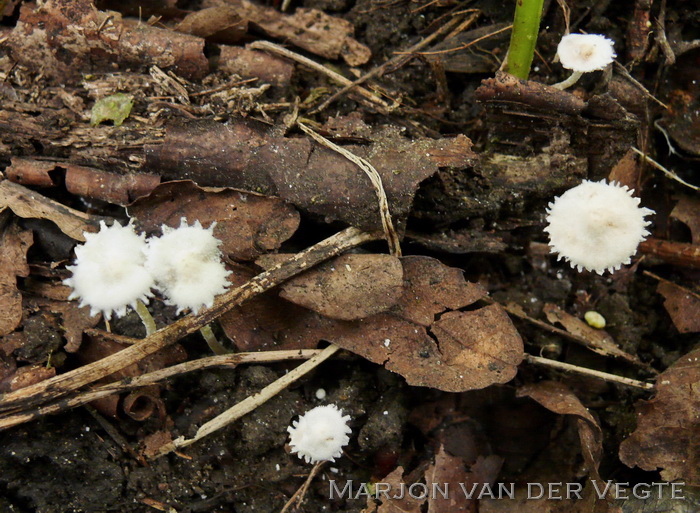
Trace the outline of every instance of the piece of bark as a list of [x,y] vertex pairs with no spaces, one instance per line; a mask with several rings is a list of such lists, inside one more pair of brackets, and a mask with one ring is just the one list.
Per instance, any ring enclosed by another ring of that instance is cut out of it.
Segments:
[[278,87],[285,87],[289,85],[294,69],[294,64],[268,53],[235,46],[227,46],[221,45],[218,63],[218,70],[238,75],[243,79],[258,78],[260,83],[268,83]]
[[639,244],[638,252],[645,255],[657,257],[666,262],[673,264],[696,269],[700,269],[700,244],[693,244],[664,240],[650,237]]
[[58,186],[62,181],[69,192],[91,199],[95,199],[124,206],[132,202],[139,197],[149,194],[160,182],[160,176],[148,174],[120,174],[68,163],[35,160],[18,157],[13,157],[10,166],[6,168],[5,173],[9,180],[22,184],[43,187]]
[[681,480],[688,486],[700,486],[700,418],[698,414],[700,408],[700,349],[696,349],[682,357],[656,378],[656,396],[649,401],[641,401],[636,405],[637,417],[637,428],[620,446],[620,461],[631,467],[637,466],[645,470],[654,471],[661,469],[661,478],[667,481]]
[[242,18],[236,9],[230,6],[215,6],[190,13],[182,19],[182,21],[176,25],[175,30],[181,32],[208,39],[215,42],[230,44],[234,44],[242,40],[245,36],[248,30],[248,20]]
[[504,102],[525,105],[539,109],[550,110],[567,114],[580,114],[586,106],[585,102],[571,93],[557,89],[547,85],[532,81],[521,80],[514,76],[504,72],[497,72],[495,78],[484,80],[474,94],[475,98],[481,102]]
[[26,257],[27,252],[33,241],[32,232],[23,230],[15,223],[7,220],[8,216],[4,215],[4,224],[0,238],[0,313],[0,335],[6,335],[14,331],[21,321],[23,312],[22,303],[22,296],[17,287],[17,277],[27,277],[30,272]]
[[39,6],[26,4],[21,7],[19,20],[8,41],[13,57],[21,64],[61,82],[81,79],[84,73],[91,71],[115,71],[115,65],[121,64],[146,69],[153,65],[169,70],[191,79],[202,78],[208,71],[208,62],[204,54],[204,39],[155,27],[132,20],[123,20],[120,13],[97,11],[90,0],[75,0],[67,3],[57,0],[48,0]]
[[371,52],[368,47],[353,39],[354,26],[348,21],[341,18],[330,16],[319,10],[298,7],[293,14],[285,14],[271,7],[261,6],[246,0],[209,0],[204,2],[204,7],[225,6],[233,8],[241,18],[249,21],[269,36],[279,39],[327,59],[337,59],[341,57],[351,66],[359,66],[366,63],[371,58]]
[[278,249],[280,245],[294,234],[300,222],[299,213],[290,205],[277,198],[271,198],[232,189],[214,189],[200,188],[192,181],[176,181],[161,184],[149,195],[141,198],[128,207],[129,214],[135,218],[137,227],[151,234],[160,234],[162,225],[178,227],[184,217],[190,226],[197,220],[206,228],[215,222],[214,234],[222,243],[221,248],[224,254],[235,260],[251,260],[264,253]]
[[[382,229],[376,193],[365,173],[353,163],[332,150],[320,146],[305,137],[284,138],[267,132],[257,125],[246,121],[239,121],[225,125],[207,122],[192,123],[170,129],[163,144],[145,146],[146,167],[170,179],[191,178],[201,185],[226,186],[279,196],[303,210],[323,216],[327,221],[340,220],[354,226],[373,230]],[[395,129],[387,129],[374,134],[372,145],[347,145],[346,149],[370,162],[381,176],[393,219],[400,220],[410,212],[415,191],[421,182],[438,171],[442,165],[464,168],[473,164],[477,158],[468,139],[462,136],[437,140],[407,140]]]

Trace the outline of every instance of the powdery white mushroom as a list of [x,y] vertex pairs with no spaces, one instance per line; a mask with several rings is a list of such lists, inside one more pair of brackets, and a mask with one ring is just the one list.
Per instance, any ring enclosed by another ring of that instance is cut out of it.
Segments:
[[572,75],[564,81],[553,86],[559,89],[564,89],[576,83],[583,73],[601,70],[611,64],[616,56],[613,46],[614,42],[602,35],[592,34],[570,34],[563,37],[558,46],[557,55],[563,67],[572,70]]
[[308,411],[289,427],[291,452],[296,454],[308,463],[317,463],[321,461],[333,461],[342,454],[342,449],[349,441],[349,436],[351,429],[348,425],[351,416],[343,416],[342,411],[333,404],[319,406]]
[[639,206],[641,200],[633,196],[631,190],[614,182],[608,183],[604,180],[597,182],[585,180],[581,184],[569,190],[549,204],[547,220],[549,224],[544,231],[549,232],[551,251],[559,254],[559,259],[564,259],[580,271],[586,269],[602,274],[606,270],[611,272],[617,269],[623,264],[629,264],[640,242],[644,240],[649,233],[646,228],[651,222],[645,220],[645,216],[653,214],[653,210]]
[[154,283],[153,276],[144,268],[146,243],[144,235],[136,234],[132,225],[122,226],[117,222],[108,228],[102,220],[99,233],[85,233],[86,242],[75,248],[76,259],[75,265],[66,267],[72,272],[72,276],[62,282],[73,289],[68,299],[80,298],[80,306],[88,305],[93,316],[100,312],[109,320],[113,312],[119,317],[124,315],[129,304],[135,309],[137,300],[147,303]]
[[182,217],[180,226],[175,229],[163,225],[163,236],[156,238],[151,238],[146,249],[146,267],[155,278],[156,286],[164,295],[168,303],[177,306],[178,313],[189,308],[196,313],[202,306],[211,307],[216,296],[224,292],[228,286],[227,277],[229,273],[222,262],[219,246],[222,242],[213,235],[214,223],[206,230],[197,220],[192,227],[188,225],[186,219]]
[[611,64],[616,56],[614,49],[614,41],[602,35],[594,34],[568,34],[561,39],[557,49],[557,54],[563,67],[574,71],[583,72],[590,72],[603,69],[610,64]]

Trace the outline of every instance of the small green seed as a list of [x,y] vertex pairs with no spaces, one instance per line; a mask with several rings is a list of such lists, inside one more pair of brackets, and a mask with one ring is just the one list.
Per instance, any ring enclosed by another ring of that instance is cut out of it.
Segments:
[[606,324],[606,319],[599,313],[595,311],[587,311],[584,316],[585,320],[589,326],[599,329],[605,328]]

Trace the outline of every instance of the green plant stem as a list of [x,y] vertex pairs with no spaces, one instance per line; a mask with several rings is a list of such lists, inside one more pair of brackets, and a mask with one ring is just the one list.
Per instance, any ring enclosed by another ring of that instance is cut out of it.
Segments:
[[139,315],[146,330],[146,336],[149,336],[157,331],[157,328],[154,319],[145,305],[141,300],[136,300],[135,311]]
[[206,324],[206,325],[200,328],[200,332],[207,344],[215,355],[221,355],[230,353],[231,352],[222,346],[214,334],[210,324]]
[[543,6],[543,0],[516,0],[516,5],[513,26],[508,54],[507,71],[511,74],[524,80],[528,79],[533,57],[538,34]]

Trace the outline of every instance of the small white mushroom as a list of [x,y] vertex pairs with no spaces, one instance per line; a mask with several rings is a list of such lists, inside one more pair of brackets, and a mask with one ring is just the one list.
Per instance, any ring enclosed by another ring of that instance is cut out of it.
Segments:
[[653,210],[639,206],[641,200],[633,195],[631,190],[614,182],[608,183],[604,180],[597,182],[584,180],[581,184],[567,191],[548,205],[547,216],[548,226],[544,229],[549,235],[551,251],[559,254],[559,259],[564,259],[580,271],[586,269],[602,274],[606,271],[612,272],[624,264],[629,264],[640,242],[644,240],[649,233],[646,228],[651,222],[645,220],[645,216],[653,214]]
[[342,454],[342,449],[349,441],[349,436],[351,429],[348,425],[351,416],[343,416],[342,411],[333,404],[319,406],[308,411],[289,427],[291,452],[296,454],[308,463],[317,463],[323,461],[333,461]]
[[572,70],[572,74],[568,79],[552,86],[559,89],[565,89],[576,83],[583,73],[601,70],[611,64],[616,56],[613,46],[614,42],[602,35],[594,34],[570,34],[563,37],[558,46],[557,55],[563,67]]

